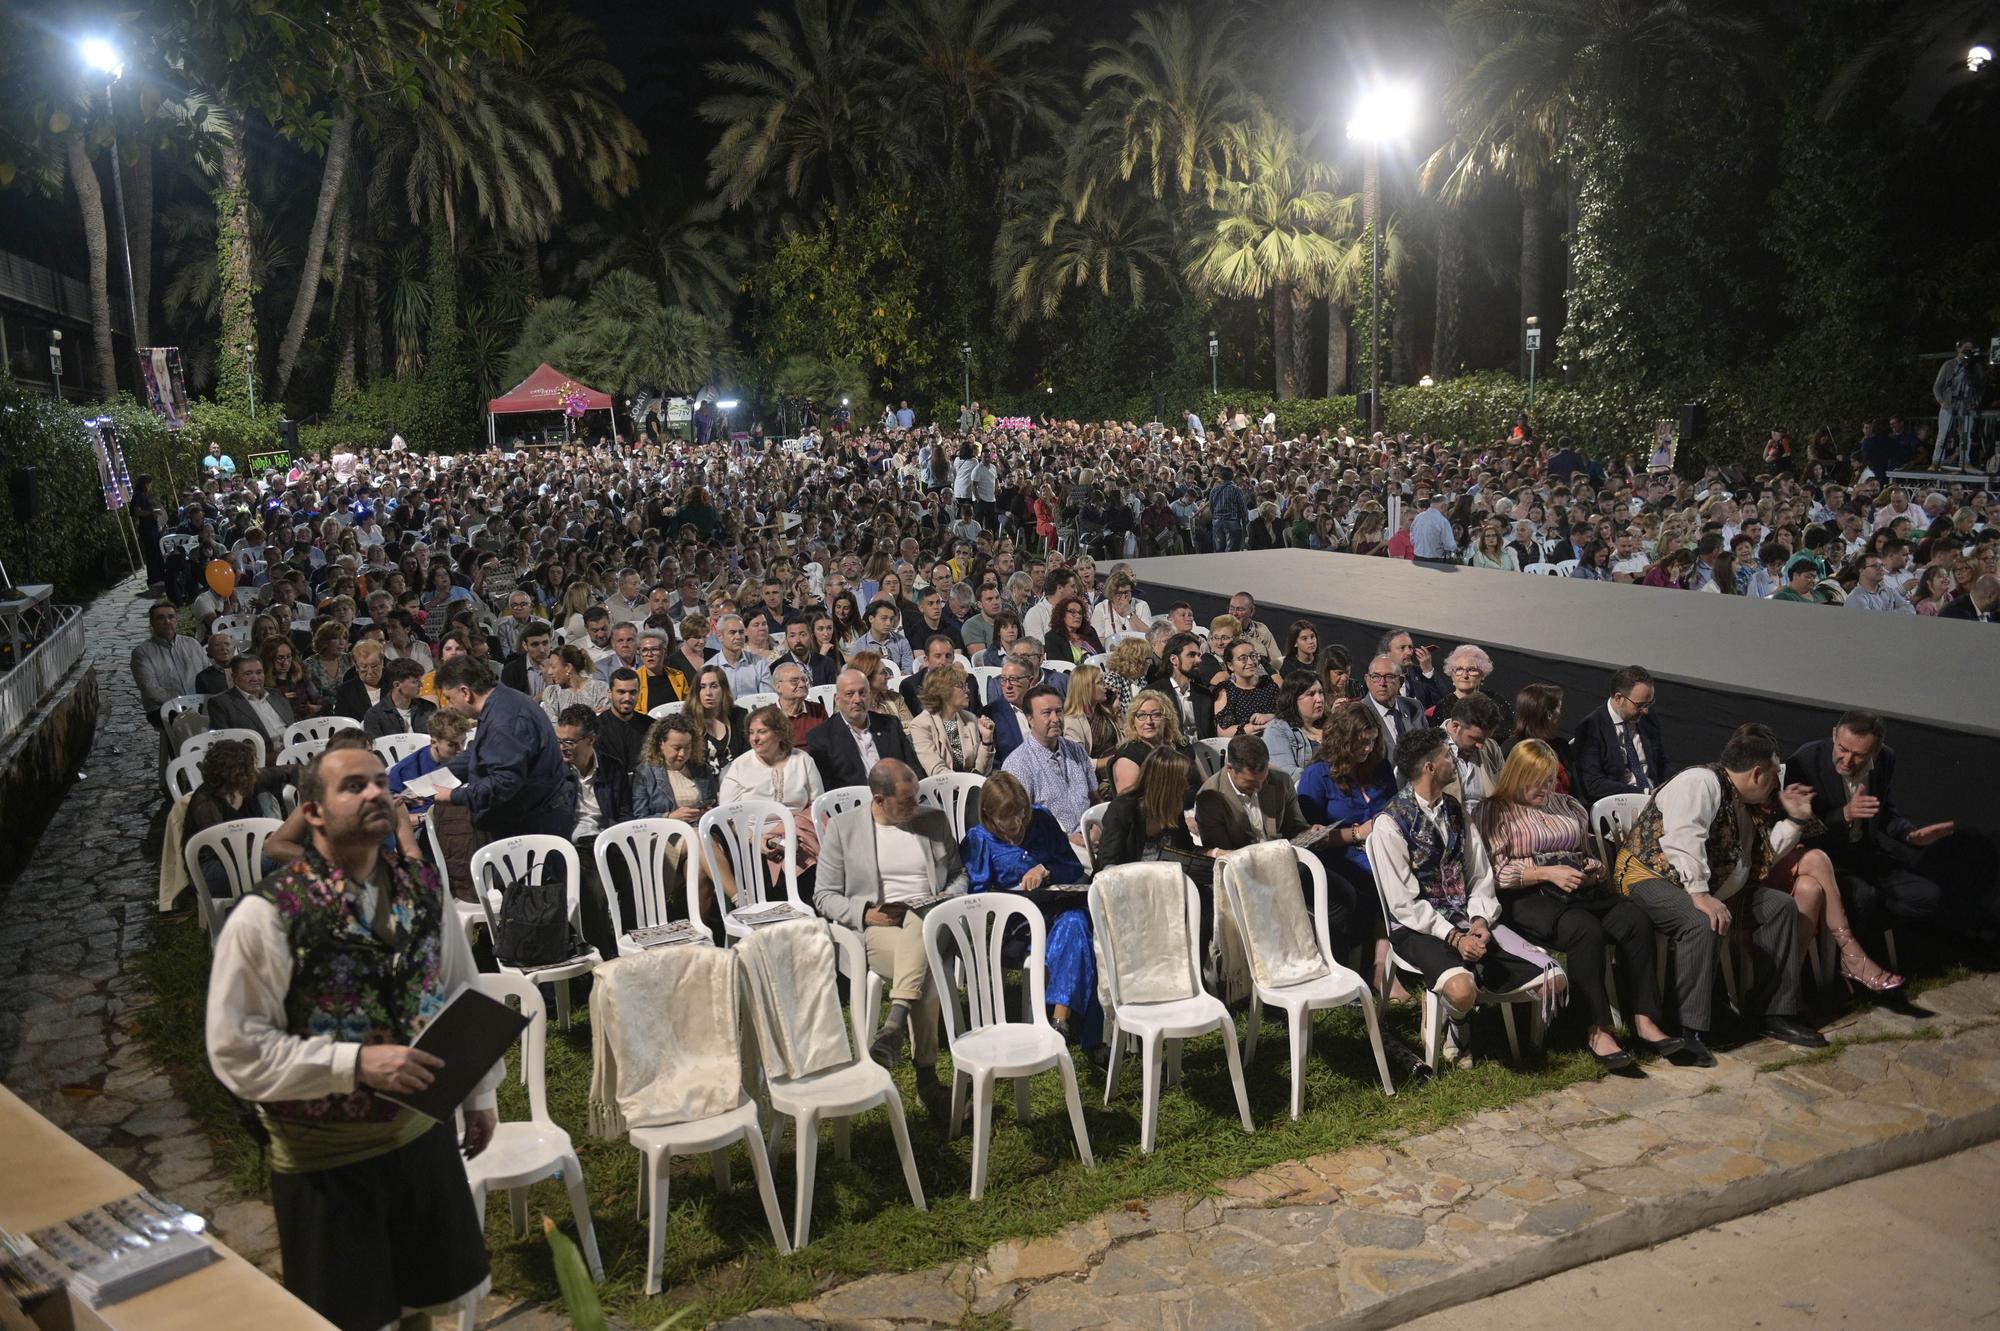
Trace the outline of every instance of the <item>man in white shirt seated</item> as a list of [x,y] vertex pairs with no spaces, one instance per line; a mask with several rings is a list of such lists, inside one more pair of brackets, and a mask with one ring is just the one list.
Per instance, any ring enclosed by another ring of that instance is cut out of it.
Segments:
[[716,626],[716,634],[721,644],[720,649],[706,663],[720,670],[728,681],[732,697],[740,699],[748,694],[775,691],[769,664],[764,658],[745,650],[747,631],[742,617],[734,612],[721,617]]
[[197,692],[196,681],[205,664],[203,652],[194,639],[178,633],[178,612],[171,602],[161,601],[151,607],[148,619],[150,636],[131,650],[130,663],[148,721],[158,727],[160,706],[176,697]]
[[969,884],[947,814],[919,804],[915,771],[899,760],[883,759],[868,771],[870,802],[830,818],[821,840],[814,893],[814,909],[827,918],[863,934],[870,970],[890,981],[889,1008],[869,1055],[887,1068],[899,1061],[906,1034],[913,1048],[917,1091],[929,1113],[943,1123],[949,1103],[935,1072],[939,1018],[924,951],[921,907],[911,905],[935,896],[964,894]]

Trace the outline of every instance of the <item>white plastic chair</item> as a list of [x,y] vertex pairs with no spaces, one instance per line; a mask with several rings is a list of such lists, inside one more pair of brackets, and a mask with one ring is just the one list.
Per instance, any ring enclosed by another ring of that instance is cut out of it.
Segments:
[[392,766],[413,754],[429,747],[431,740],[427,734],[415,733],[398,733],[379,736],[372,741],[372,747],[388,766]]
[[197,753],[174,758],[167,765],[163,778],[169,797],[176,799],[190,797],[202,782],[200,767],[201,756]]
[[[1541,995],[1546,976],[1539,975],[1520,988],[1508,991],[1490,991],[1481,986],[1477,987],[1473,1006],[1499,1004],[1511,1056],[1518,1062],[1520,1055],[1520,1045],[1513,1009],[1518,1004],[1528,1004],[1531,1045],[1539,1047],[1543,1034],[1540,1019]],[[1392,967],[1413,978],[1411,989],[1422,993],[1422,1027],[1425,1065],[1436,1070],[1444,1032],[1445,1010],[1442,1000],[1422,982],[1421,969],[1405,961],[1392,947],[1390,953]],[[1386,930],[1394,927],[1386,899],[1377,886],[1377,896]]]
[[1555,577],[1566,576],[1558,565],[1544,562],[1537,562],[1525,566],[1521,571],[1532,574]]
[[[983,1195],[989,1156],[996,1077],[1015,1081],[1017,1120],[1025,1126],[1030,1120],[1029,1081],[1037,1072],[1059,1070],[1074,1136],[1085,1168],[1095,1169],[1073,1063],[1066,1041],[1049,1024],[1045,1006],[1046,928],[1040,911],[1028,903],[993,892],[943,901],[924,917],[924,939],[932,980],[940,997],[954,1074],[948,1135],[956,1137],[968,1087],[973,1124],[971,1199],[977,1202]],[[1005,1002],[1006,968],[1002,955],[1007,928],[1013,919],[1025,920],[1029,933],[1022,1020],[1009,1021]],[[960,1021],[957,985],[940,943],[948,933],[956,944],[956,956],[965,973],[966,1020]]]
[[177,715],[192,711],[204,711],[208,696],[197,693],[177,696],[163,703],[160,710],[160,719],[163,726]]
[[1053,671],[1064,674],[1071,674],[1075,668],[1075,663],[1061,660],[1050,659],[1043,662],[1043,670],[1048,671]]
[[[795,1079],[783,1074],[781,1065],[759,1041],[772,1117],[768,1147],[775,1157],[788,1119],[794,1124],[796,1144],[796,1184],[793,1249],[803,1249],[809,1241],[820,1120],[846,1120],[880,1105],[886,1110],[912,1203],[920,1211],[928,1211],[911,1147],[900,1094],[888,1070],[875,1063],[866,1053],[874,1022],[870,1004],[850,1004],[854,1047],[858,1052],[844,1065]],[[777,927],[827,928],[832,942],[836,971],[861,990],[867,971],[866,950],[861,935],[842,926],[806,919]],[[766,1022],[774,1029],[788,1021],[790,1013],[766,1012]],[[764,1001],[753,987],[752,1002]]]
[[[182,852],[185,868],[195,894],[197,912],[211,946],[220,933],[228,913],[262,877],[262,850],[269,836],[283,825],[278,819],[251,817],[228,821],[206,829],[189,840]],[[200,862],[205,852],[221,863],[228,881],[228,897],[220,900],[213,897]]]
[[[1105,1018],[1109,1060],[1105,1084],[1105,1104],[1115,1092],[1124,1036],[1138,1037],[1142,1067],[1141,1151],[1149,1154],[1155,1146],[1164,1041],[1176,1041],[1217,1029],[1221,1034],[1242,1126],[1246,1132],[1254,1131],[1233,1020],[1221,1001],[1204,991],[1198,955],[1200,899],[1194,884],[1181,875],[1186,907],[1182,919],[1187,966],[1185,994],[1168,1000],[1127,1002],[1123,996],[1123,968],[1117,934],[1108,924],[1108,899],[1114,895],[1159,891],[1152,865],[1113,866],[1097,874],[1088,888],[1088,904],[1108,1002]],[[1145,963],[1157,967],[1157,958]]]
[[1087,873],[1094,869],[1096,852],[1101,835],[1101,827],[1109,807],[1108,802],[1094,804],[1080,816],[1078,830],[1083,839],[1082,844],[1075,847],[1078,857]]
[[279,751],[274,761],[275,766],[304,765],[324,751],[329,741],[324,738],[314,738],[288,744]]
[[660,704],[650,709],[647,714],[650,717],[656,719],[679,714],[685,709],[685,701],[674,701]]
[[[1326,975],[1279,987],[1258,981],[1254,963],[1251,967],[1252,988],[1243,1061],[1246,1067],[1254,1060],[1266,1003],[1284,1010],[1289,1026],[1292,1087],[1290,1111],[1293,1120],[1302,1115],[1304,1089],[1303,1066],[1311,1045],[1311,1012],[1353,1005],[1361,1007],[1385,1095],[1395,1095],[1374,1005],[1366,979],[1337,960],[1327,928],[1328,881],[1325,867],[1315,855],[1295,847],[1296,862],[1307,870],[1312,886],[1311,918]],[[1266,885],[1253,884],[1234,869],[1234,852],[1220,861],[1214,895],[1217,923],[1216,936],[1221,937],[1220,914],[1227,908],[1240,922],[1280,908],[1268,898]],[[1278,893],[1297,893],[1294,883],[1277,884]],[[1239,927],[1238,934],[1249,947],[1250,931]]]
[[[520,1037],[520,1076],[527,1089],[530,1115],[524,1120],[500,1121],[486,1150],[464,1163],[475,1209],[483,1224],[489,1190],[505,1189],[508,1193],[516,1237],[525,1237],[528,1231],[527,1187],[544,1179],[556,1179],[566,1187],[580,1243],[594,1283],[604,1279],[583,1171],[568,1133],[553,1120],[548,1109],[545,1079],[546,1009],[534,982],[519,972],[503,970],[500,974],[479,974],[473,981],[478,991],[500,1002],[515,999],[529,1020]],[[460,1331],[473,1331],[477,1321],[477,1307],[467,1307],[460,1313]]]
[[210,637],[220,633],[226,633],[247,651],[247,636],[251,621],[248,617],[232,614],[219,614],[210,621],[207,632]]
[[735,700],[735,704],[747,713],[765,705],[776,705],[779,701],[779,696],[773,691],[761,691],[748,693]]
[[668,853],[677,844],[680,849],[683,899],[689,920],[698,920],[699,857],[695,844],[697,832],[683,820],[657,817],[627,820],[602,830],[595,839],[594,855],[614,933],[619,940],[621,953],[638,948],[621,918],[613,871],[613,856],[625,865],[634,903],[634,918],[630,931],[668,924],[673,885]]
[[1597,859],[1606,866],[1607,875],[1612,871],[1617,848],[1651,798],[1647,792],[1631,792],[1605,796],[1594,802],[1590,812],[1590,825],[1597,842]]
[[[541,881],[551,864],[560,861],[564,868],[567,915],[571,926],[581,939],[581,879],[579,862],[573,845],[567,839],[548,835],[517,835],[492,842],[473,853],[469,867],[490,937],[498,939],[497,923],[506,886],[523,880]],[[570,1019],[569,980],[586,974],[604,959],[596,949],[587,945],[573,957],[548,965],[522,967],[495,958],[501,973],[522,975],[534,983],[551,983],[556,985],[558,1016],[566,1029]]]
[[1198,739],[1193,750],[1203,778],[1212,777],[1225,766],[1229,738],[1217,736]]
[[[731,939],[745,938],[753,927],[739,918],[743,913],[774,902],[767,888],[763,844],[766,830],[776,823],[784,844],[783,893],[777,900],[789,903],[795,916],[809,919],[814,913],[799,895],[797,859],[797,832],[791,809],[775,801],[751,800],[722,805],[704,814],[698,825],[698,837],[712,877],[719,884],[732,875],[738,887],[738,906],[724,912],[724,931]],[[727,870],[717,854],[727,855]]]
[[970,695],[981,708],[985,707],[994,696],[993,682],[999,678],[1001,667],[979,665],[970,667],[968,674]]
[[442,899],[450,904],[457,925],[466,937],[469,951],[473,945],[478,931],[488,926],[488,916],[483,896],[475,888],[474,895],[481,899],[474,901],[463,901],[451,892],[450,875],[435,817],[427,815],[421,820],[429,846],[432,866],[438,878]]
[[257,765],[261,768],[266,765],[266,745],[264,736],[251,728],[226,728],[201,732],[186,738],[181,744],[178,757],[198,757],[204,755],[216,743],[227,740],[248,742],[252,745]]
[[295,722],[283,730],[280,741],[284,747],[312,740],[324,741],[343,730],[359,730],[363,728],[361,721],[344,715],[334,714]]
[[987,778],[975,773],[942,773],[922,780],[918,783],[919,803],[945,811],[951,822],[954,840],[961,842],[977,818],[979,792]]
[[817,703],[831,716],[835,705],[836,685],[829,684],[809,687],[806,696],[807,703]]
[[1566,577],[1573,576],[1578,565],[1578,559],[1570,559],[1556,562],[1555,567],[1559,575]]
[[815,799],[810,807],[810,817],[816,832],[823,840],[826,835],[826,828],[833,817],[855,808],[868,805],[872,800],[872,792],[866,784],[836,788],[826,792]]

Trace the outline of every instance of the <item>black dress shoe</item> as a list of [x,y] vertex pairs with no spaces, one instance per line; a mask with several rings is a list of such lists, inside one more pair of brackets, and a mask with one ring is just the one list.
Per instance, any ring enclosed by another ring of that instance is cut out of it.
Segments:
[[1619,1073],[1631,1072],[1637,1075],[1643,1075],[1637,1068],[1637,1059],[1628,1051],[1621,1048],[1610,1054],[1603,1054],[1593,1050],[1588,1051],[1599,1066],[1610,1072]]
[[1670,1058],[1684,1049],[1684,1042],[1681,1038],[1671,1037],[1654,1041],[1635,1036],[1632,1042],[1651,1056]]
[[1669,1055],[1670,1062],[1676,1066],[1712,1068],[1717,1066],[1717,1059],[1704,1042],[1701,1031],[1684,1030],[1679,1042],[1681,1046],[1679,1050]]
[[1810,1048],[1824,1048],[1829,1042],[1820,1032],[1789,1017],[1776,1015],[1764,1018],[1764,1032],[1773,1038],[1798,1046]]

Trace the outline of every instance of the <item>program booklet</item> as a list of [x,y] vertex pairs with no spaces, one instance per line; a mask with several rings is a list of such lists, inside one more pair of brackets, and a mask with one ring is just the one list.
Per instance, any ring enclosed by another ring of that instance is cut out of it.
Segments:
[[412,1047],[443,1059],[445,1066],[434,1070],[430,1087],[410,1093],[375,1091],[376,1096],[441,1122],[448,1121],[488,1070],[504,1057],[530,1019],[526,1015],[469,986],[460,992],[420,1034]]

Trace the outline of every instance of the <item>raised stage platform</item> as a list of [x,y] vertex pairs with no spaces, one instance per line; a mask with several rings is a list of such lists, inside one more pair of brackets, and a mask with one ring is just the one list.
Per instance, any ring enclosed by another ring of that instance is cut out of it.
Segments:
[[1774,727],[1787,748],[1828,734],[1835,718],[1848,708],[1867,708],[1890,718],[1889,742],[1899,753],[1896,800],[1918,822],[1956,819],[1963,834],[1944,843],[1959,870],[1994,878],[2000,835],[2000,803],[1991,795],[2000,769],[2000,635],[1992,625],[1772,602],[1311,551],[1286,550],[1138,559],[1132,565],[1153,612],[1186,599],[1202,619],[1225,612],[1230,594],[1247,589],[1281,645],[1290,619],[1311,618],[1325,640],[1345,646],[1361,670],[1385,629],[1406,626],[1425,644],[1477,643],[1493,657],[1497,670],[1489,686],[1505,698],[1530,681],[1552,682],[1566,690],[1566,730],[1590,707],[1603,705],[1610,671],[1628,663],[1644,664],[1662,683],[1655,709],[1674,767],[1710,761],[1735,725],[1756,719]]

